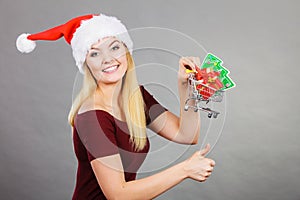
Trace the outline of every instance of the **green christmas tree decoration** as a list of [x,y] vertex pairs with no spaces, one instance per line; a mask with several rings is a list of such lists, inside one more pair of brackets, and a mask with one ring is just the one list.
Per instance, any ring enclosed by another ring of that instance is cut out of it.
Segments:
[[219,78],[223,85],[223,88],[219,89],[223,91],[224,91],[232,88],[236,86],[232,79],[228,76],[230,72],[229,70],[222,66],[223,62],[221,59],[211,53],[208,53],[202,63],[201,68],[202,69],[208,68],[212,68],[214,72],[215,71],[220,73]]

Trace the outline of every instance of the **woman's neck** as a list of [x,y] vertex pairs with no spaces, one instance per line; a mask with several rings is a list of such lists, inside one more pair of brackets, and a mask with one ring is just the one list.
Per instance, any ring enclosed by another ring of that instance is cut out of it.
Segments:
[[105,107],[111,107],[111,108],[115,107],[119,105],[120,94],[121,92],[122,82],[120,81],[114,84],[109,84],[99,83],[95,93],[96,93],[95,97],[100,97],[99,98],[97,98],[97,102],[99,102]]

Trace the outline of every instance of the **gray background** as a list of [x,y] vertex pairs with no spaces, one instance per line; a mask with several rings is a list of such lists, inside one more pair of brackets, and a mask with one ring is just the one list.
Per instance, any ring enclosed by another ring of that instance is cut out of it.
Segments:
[[[236,0],[220,1],[134,1],[130,0],[124,1],[109,0],[87,1],[77,0],[67,1],[1,0],[0,5],[1,42],[0,69],[1,100],[0,131],[1,138],[0,153],[0,199],[70,199],[74,188],[77,162],[73,151],[71,129],[67,122],[67,117],[72,101],[73,84],[77,73],[70,47],[62,40],[55,42],[38,42],[37,49],[29,55],[22,55],[15,49],[15,40],[20,33],[27,32],[35,33],[60,24],[76,16],[101,12],[116,16],[124,22],[129,29],[148,26],[155,26],[177,30],[190,36],[223,59],[238,87],[226,93],[226,117],[221,138],[209,156],[217,162],[213,175],[204,183],[198,183],[191,180],[186,180],[156,199],[229,199],[233,200],[246,199],[281,199],[293,200],[300,199],[300,147],[299,143],[300,111],[298,86],[300,41],[299,11],[300,3],[296,0],[277,1],[265,0],[240,1]],[[164,104],[175,112],[178,103],[175,99]],[[155,162],[160,163],[167,158],[158,155]],[[158,89],[155,94],[159,100],[163,95]],[[193,147],[186,155],[190,155],[197,147]],[[181,41],[173,41],[180,46],[185,44]],[[173,68],[177,70],[177,59]],[[154,78],[156,74],[147,74]],[[170,154],[177,154],[176,149]]]

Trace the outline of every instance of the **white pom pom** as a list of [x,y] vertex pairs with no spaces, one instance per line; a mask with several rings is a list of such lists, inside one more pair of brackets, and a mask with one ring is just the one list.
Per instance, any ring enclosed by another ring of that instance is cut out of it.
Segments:
[[33,41],[26,38],[31,34],[22,33],[24,34],[22,34],[17,38],[16,43],[17,48],[20,52],[25,53],[29,53],[33,51],[35,49],[36,45],[35,41]]

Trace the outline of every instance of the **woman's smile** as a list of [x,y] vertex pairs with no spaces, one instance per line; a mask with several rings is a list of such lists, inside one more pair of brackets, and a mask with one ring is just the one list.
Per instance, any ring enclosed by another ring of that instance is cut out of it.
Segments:
[[120,65],[118,63],[117,65],[113,65],[109,66],[102,70],[102,72],[110,74],[113,73],[118,70],[118,69]]

